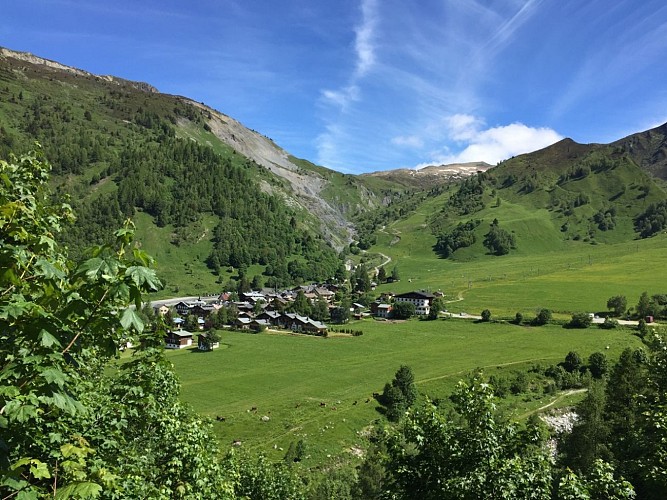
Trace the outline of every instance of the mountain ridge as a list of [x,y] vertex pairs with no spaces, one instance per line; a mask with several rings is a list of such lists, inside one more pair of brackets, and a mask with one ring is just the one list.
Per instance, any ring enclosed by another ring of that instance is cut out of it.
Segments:
[[[545,241],[557,242],[567,238],[605,243],[632,237],[632,220],[642,206],[662,200],[664,190],[653,181],[667,178],[667,124],[605,144],[581,144],[567,138],[545,148],[505,160],[494,167],[483,162],[429,166],[422,169],[395,169],[357,175],[343,174],[295,157],[270,139],[226,114],[187,97],[160,93],[151,85],[110,77],[102,77],[26,53],[0,49],[0,154],[25,151],[39,139],[56,168],[55,184],[80,199],[82,221],[96,221],[98,230],[80,235],[88,244],[105,231],[99,228],[117,225],[121,215],[135,214],[149,249],[172,267],[190,259],[188,272],[198,265],[197,280],[210,279],[211,256],[216,255],[213,268],[229,277],[227,254],[219,246],[223,236],[239,241],[249,236],[242,232],[226,236],[216,227],[218,214],[206,200],[185,200],[182,191],[202,179],[184,180],[155,159],[162,144],[174,146],[174,140],[194,143],[210,149],[234,167],[231,172],[243,171],[264,193],[278,197],[294,211],[294,229],[310,231],[310,236],[298,236],[299,245],[313,249],[312,240],[322,239],[339,253],[353,248],[373,251],[376,231],[419,211],[425,215],[418,230],[430,224],[436,237],[471,219],[467,214],[458,218],[448,213],[454,192],[451,183],[477,177],[493,180],[481,188],[481,218],[488,218],[501,201],[517,209],[505,218],[514,217],[517,235],[526,230],[515,217],[547,207],[553,228],[545,232]],[[621,231],[602,231],[595,220],[613,217],[605,209],[618,204],[617,225]],[[290,255],[293,274],[306,275],[298,256]],[[476,205],[459,206],[454,209],[474,214]],[[480,251],[481,243],[475,249],[456,251],[463,256]],[[419,241],[427,247],[433,246],[433,235]],[[189,149],[181,142],[173,152],[179,154]],[[209,193],[205,187],[192,187],[192,193]],[[586,204],[585,190],[597,190]],[[531,222],[533,232],[547,218]],[[201,150],[190,153],[207,157],[212,153]],[[244,213],[238,210],[234,220],[243,221]],[[479,243],[485,226],[477,226]],[[593,176],[579,175],[586,169]],[[628,183],[621,192],[618,183]],[[155,157],[143,160],[144,153]],[[265,272],[259,266],[253,272]]]

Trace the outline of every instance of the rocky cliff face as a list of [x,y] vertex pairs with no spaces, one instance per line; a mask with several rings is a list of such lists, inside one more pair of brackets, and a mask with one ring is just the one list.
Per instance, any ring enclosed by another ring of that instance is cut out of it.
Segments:
[[288,153],[266,137],[244,126],[236,120],[204,105],[190,100],[190,104],[209,111],[211,116],[208,123],[212,133],[239,153],[247,157],[286,181],[290,187],[289,192],[283,193],[289,203],[298,205],[315,215],[322,221],[321,229],[326,239],[339,249],[351,241],[354,233],[353,226],[339,209],[326,201],[321,195],[322,190],[326,188],[328,182],[322,176],[315,172],[302,169],[291,161]]

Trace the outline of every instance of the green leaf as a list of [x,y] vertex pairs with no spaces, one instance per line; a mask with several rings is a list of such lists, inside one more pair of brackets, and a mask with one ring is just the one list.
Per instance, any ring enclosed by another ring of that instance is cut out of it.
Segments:
[[52,279],[54,278],[61,279],[65,276],[64,272],[50,261],[44,258],[40,258],[35,262],[35,267],[41,270],[43,277],[47,279]]
[[124,329],[129,329],[133,327],[140,333],[143,331],[144,325],[141,319],[136,312],[136,310],[128,307],[124,310],[120,319],[120,322]]
[[85,411],[84,407],[80,403],[70,396],[59,392],[54,392],[51,397],[47,398],[52,404],[61,409],[71,414],[75,414],[79,411]]
[[8,420],[12,420],[21,423],[27,422],[32,418],[37,417],[37,407],[29,404],[22,404],[21,401],[14,400],[7,403],[4,409]]
[[52,477],[48,468],[47,464],[44,463],[36,459],[31,461],[32,463],[29,470],[35,479],[44,479]]
[[69,379],[70,378],[61,371],[55,368],[49,368],[41,372],[41,376],[49,383],[54,383],[62,388]]
[[155,273],[155,271],[143,266],[131,266],[126,270],[125,275],[131,278],[137,287],[141,288],[148,287],[149,290],[154,291],[158,290],[160,288],[161,284]]
[[61,446],[61,452],[65,458],[69,458],[71,456],[84,457],[89,453],[84,449],[74,445],[70,443],[67,443]]
[[79,271],[85,273],[86,278],[93,280],[101,278],[108,280],[117,276],[119,268],[119,263],[114,259],[105,259],[98,257],[94,257],[81,264]]
[[11,301],[6,304],[5,306],[0,308],[0,318],[4,319],[8,319],[12,318],[15,319],[19,318],[28,312],[29,310],[30,303],[26,301],[22,295],[15,294],[11,296]]
[[103,488],[98,484],[91,482],[76,482],[68,484],[63,487],[59,488],[55,496],[56,499],[83,498],[98,498]]
[[94,278],[100,273],[104,263],[103,259],[98,257],[93,258],[89,259],[81,264],[79,271],[85,273],[86,276],[90,278]]
[[50,347],[54,345],[57,346],[61,346],[61,344],[57,338],[52,335],[46,330],[42,329],[39,334],[38,337],[39,340],[44,347]]

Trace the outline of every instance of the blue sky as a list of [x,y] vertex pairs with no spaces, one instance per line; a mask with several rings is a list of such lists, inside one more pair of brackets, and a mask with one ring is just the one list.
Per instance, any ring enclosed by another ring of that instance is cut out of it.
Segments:
[[580,142],[608,142],[667,122],[667,4],[662,0],[420,0],[414,3],[403,0],[273,0],[113,0],[3,0],[0,22],[0,46],[25,51],[98,74],[109,74],[150,83],[163,92],[187,96],[215,108],[267,136],[294,155],[343,172],[354,173],[464,161],[485,161],[494,164],[505,158],[544,147],[566,136]]

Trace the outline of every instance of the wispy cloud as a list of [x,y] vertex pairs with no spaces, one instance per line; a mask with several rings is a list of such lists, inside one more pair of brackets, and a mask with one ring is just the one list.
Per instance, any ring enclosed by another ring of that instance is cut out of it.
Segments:
[[375,61],[374,35],[377,22],[377,0],[363,0],[361,5],[362,15],[362,21],[355,30],[356,35],[355,42],[355,49],[357,58],[357,62],[355,76],[357,78],[363,77],[373,65]]
[[333,104],[342,110],[346,109],[349,104],[360,99],[358,81],[366,75],[373,66],[376,60],[374,37],[377,21],[377,0],[362,0],[361,7],[361,22],[355,27],[354,60],[354,69],[347,84],[338,89],[325,89],[320,92],[325,103]]
[[485,42],[481,48],[486,57],[492,55],[511,41],[516,31],[526,22],[530,19],[543,0],[528,0],[512,15],[502,21],[500,25],[496,30],[491,32],[491,37]]
[[[435,10],[393,2],[379,4],[377,0],[362,0],[360,23],[355,27],[354,68],[346,84],[336,89],[322,90],[320,100],[329,114],[324,118],[325,130],[316,141],[319,163],[341,169],[341,161],[351,146],[337,141],[354,126],[349,116],[353,109],[363,114],[362,119],[368,123],[377,123],[371,115],[380,114],[389,117],[381,126],[385,130],[367,130],[368,144],[380,149],[394,149],[397,164],[383,167],[394,168],[403,165],[411,152],[417,163],[428,151],[459,150],[458,142],[478,137],[483,122],[474,112],[483,104],[477,90],[494,70],[494,58],[503,48],[512,43],[514,36],[538,9],[543,0],[529,0],[521,2],[501,2],[488,6],[480,2],[447,2]],[[381,5],[383,10],[381,19],[378,10]]]
[[391,139],[392,144],[399,146],[402,146],[419,149],[424,146],[424,142],[422,138],[415,135],[409,136],[397,136]]
[[336,122],[336,110],[345,113],[353,103],[360,101],[361,95],[359,81],[367,75],[376,62],[375,39],[375,32],[378,21],[378,0],[361,0],[361,19],[359,23],[354,29],[355,34],[354,53],[354,68],[346,84],[337,89],[325,89],[321,91],[321,102],[328,107],[334,106],[335,110],[328,109],[326,121],[325,131],[318,136],[315,142],[318,152],[318,162],[327,165],[337,165],[336,157],[337,151],[336,145],[343,134],[342,129]]
[[649,81],[655,73],[654,66],[667,50],[667,23],[662,22],[667,6],[662,6],[659,12],[649,9],[634,9],[633,15],[625,17],[620,22],[612,23],[613,16],[608,12],[594,20],[590,30],[600,34],[590,44],[574,61],[574,67],[562,93],[552,106],[552,116],[557,117],[562,116],[586,101],[615,93],[620,98],[625,88],[633,89],[632,81],[643,80]]

